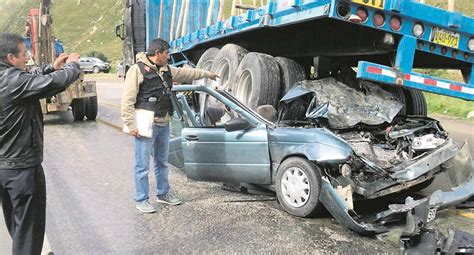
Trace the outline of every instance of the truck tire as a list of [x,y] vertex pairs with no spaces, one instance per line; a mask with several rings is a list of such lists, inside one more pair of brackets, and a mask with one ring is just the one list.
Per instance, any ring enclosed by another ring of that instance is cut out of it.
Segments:
[[273,105],[275,108],[279,100],[280,78],[280,73],[277,61],[271,56],[266,54],[251,52],[246,55],[242,60],[236,72],[233,84],[235,88],[233,94],[235,96],[248,107],[255,109],[261,105]]
[[402,115],[402,116],[407,114],[407,104],[403,88],[387,85],[383,87],[386,91],[391,92],[397,100],[403,104],[403,106],[398,115]]
[[132,0],[131,3],[132,4],[131,8],[132,36],[133,42],[134,56],[139,52],[146,52],[146,0]]
[[281,87],[281,96],[284,96],[289,89],[296,83],[305,80],[305,73],[303,67],[295,61],[289,58],[281,57],[274,57],[279,66],[280,71]]
[[197,69],[202,69],[208,71],[210,71],[215,58],[219,52],[219,48],[213,47],[208,49],[201,55],[201,56],[196,66]]
[[427,109],[426,100],[423,93],[421,91],[413,89],[404,89],[404,94],[406,99],[407,109],[407,115],[427,116]]
[[291,157],[282,162],[277,171],[275,182],[277,198],[284,210],[293,215],[300,217],[311,217],[324,212],[324,207],[319,200],[319,198],[321,191],[321,169],[313,163],[303,158],[297,157]]
[[[214,59],[218,53],[219,52],[219,48],[213,47],[208,49],[201,55],[201,56],[197,64],[196,63],[196,68],[208,71],[210,71],[213,63],[214,63]],[[193,81],[193,84],[209,86],[212,86],[213,82],[213,81],[207,78],[202,79]]]
[[98,103],[97,96],[95,96],[87,98],[87,103],[85,109],[85,116],[88,118],[86,119],[92,121],[96,120],[96,118],[98,111]]
[[74,120],[75,121],[83,121],[85,116],[86,106],[84,98],[77,98],[73,100],[71,104],[72,108],[72,112]]
[[221,49],[215,57],[214,62],[211,68],[211,72],[216,73],[220,77],[217,81],[213,82],[212,87],[217,89],[224,90],[231,92],[234,90],[234,86],[232,85],[232,81],[234,81],[236,75],[236,71],[241,61],[248,52],[247,50],[237,45],[233,44],[227,44]]

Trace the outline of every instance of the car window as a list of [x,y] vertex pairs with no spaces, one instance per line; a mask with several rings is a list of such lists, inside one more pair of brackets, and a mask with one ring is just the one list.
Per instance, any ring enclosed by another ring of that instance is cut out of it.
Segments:
[[210,127],[223,128],[225,123],[232,119],[240,116],[240,115],[222,102],[211,95],[204,92],[194,92],[189,91],[182,93],[182,96],[178,96],[180,105],[183,111],[185,123],[190,127],[199,127],[208,128]]
[[219,100],[211,95],[203,92],[198,93],[199,117],[199,122],[201,125],[201,127],[224,127],[224,124],[234,118],[240,117],[237,112],[236,112]]

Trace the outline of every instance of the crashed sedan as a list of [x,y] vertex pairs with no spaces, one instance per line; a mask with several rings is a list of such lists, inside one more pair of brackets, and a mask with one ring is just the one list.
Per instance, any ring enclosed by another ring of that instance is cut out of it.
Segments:
[[344,226],[363,235],[370,235],[388,231],[383,222],[400,212],[392,208],[410,209],[410,205],[395,205],[368,220],[358,215],[354,208],[356,201],[374,199],[402,192],[415,192],[429,185],[437,175],[444,175],[449,181],[449,186],[422,199],[429,205],[430,215],[434,215],[438,209],[462,202],[474,194],[473,168],[467,144],[460,146],[453,142],[437,121],[427,117],[398,115],[403,106],[389,93],[370,83],[361,83],[356,87],[345,85],[332,77],[320,80],[301,82],[292,87],[281,100],[278,112],[271,106],[261,106],[254,110],[248,108],[228,93],[197,85],[182,85],[173,87],[176,114],[172,126],[173,137],[170,142],[170,163],[183,170],[189,178],[195,180],[234,183],[247,183],[264,186],[275,191],[283,209],[294,216],[309,217],[317,215],[326,209]]

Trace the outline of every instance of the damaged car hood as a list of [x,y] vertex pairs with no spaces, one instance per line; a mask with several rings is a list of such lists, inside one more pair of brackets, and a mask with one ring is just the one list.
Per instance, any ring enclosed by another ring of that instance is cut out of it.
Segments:
[[366,82],[357,89],[353,88],[338,81],[334,78],[326,78],[319,80],[309,80],[303,81],[294,85],[281,100],[281,102],[290,102],[302,96],[313,93],[313,98],[306,113],[306,118],[327,118],[331,128],[339,129],[352,127],[360,123],[371,125],[377,125],[386,122],[390,123],[403,107],[403,104],[397,101],[392,94],[383,90],[378,86],[374,84]]

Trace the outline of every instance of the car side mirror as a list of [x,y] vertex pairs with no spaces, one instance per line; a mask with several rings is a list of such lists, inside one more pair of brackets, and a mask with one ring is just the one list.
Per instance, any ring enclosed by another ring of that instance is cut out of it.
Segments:
[[124,40],[126,38],[127,34],[126,32],[126,28],[124,24],[120,24],[115,27],[115,32],[117,37],[118,37],[122,40]]
[[235,118],[230,120],[224,124],[224,127],[227,132],[231,132],[240,130],[244,130],[248,129],[253,128],[256,126],[246,120],[241,118]]

